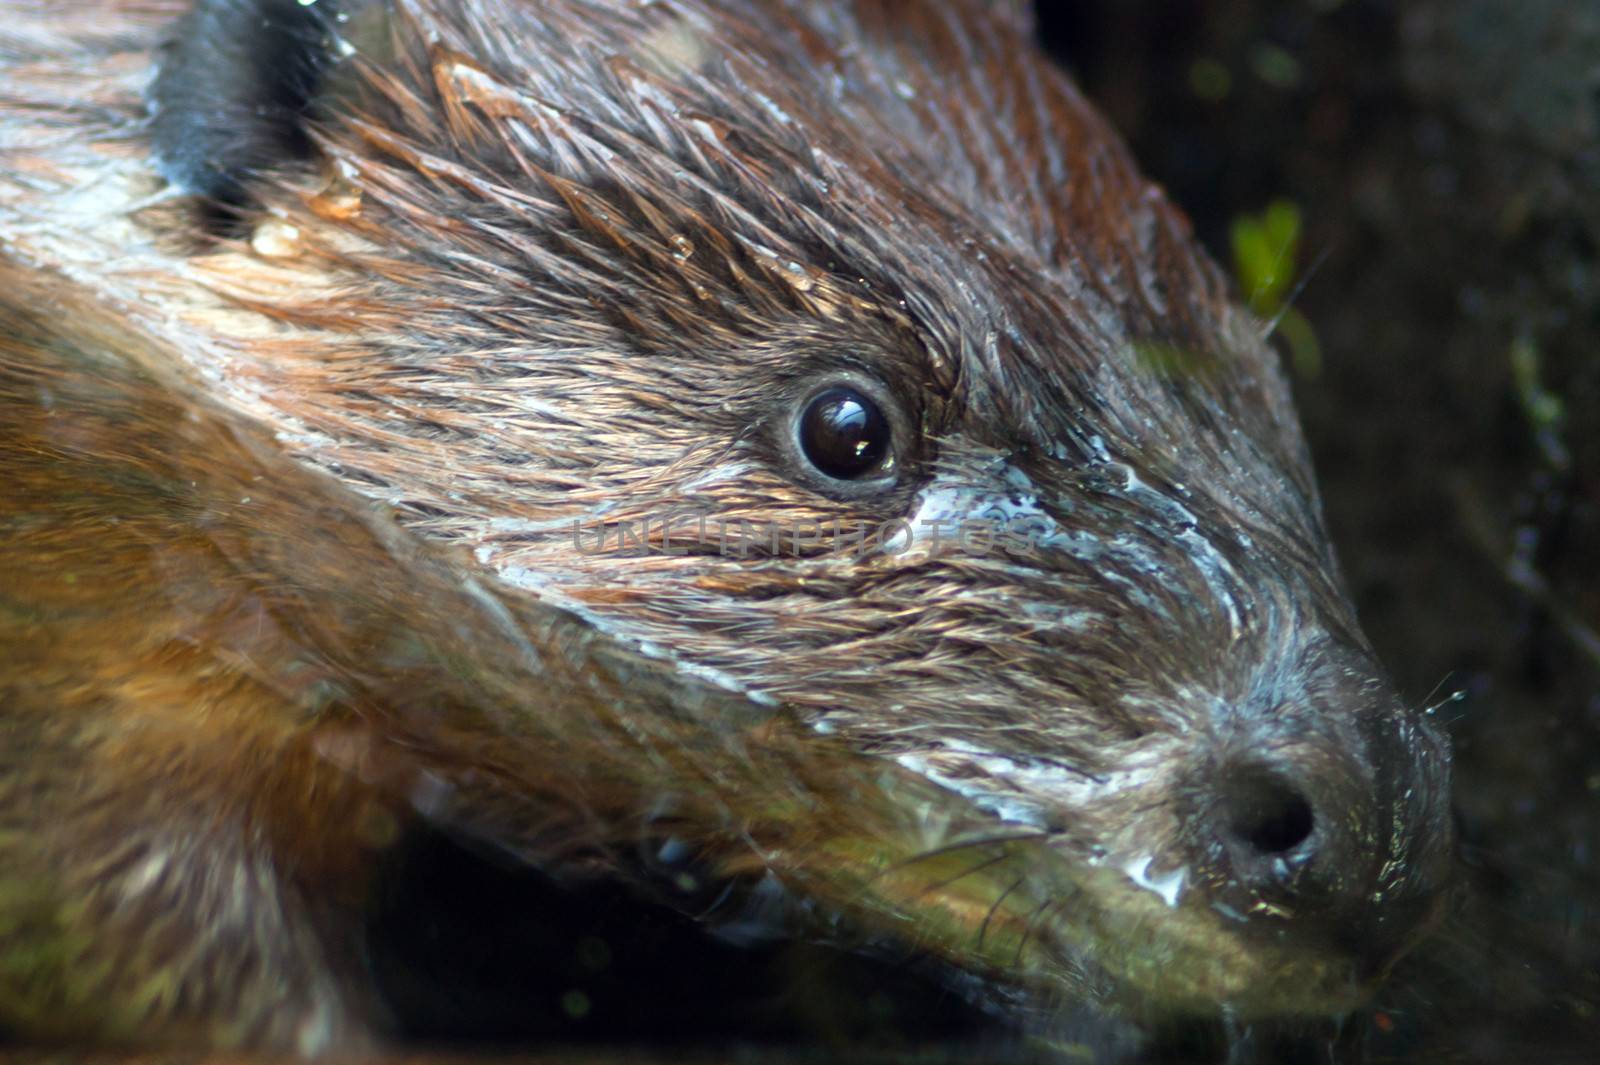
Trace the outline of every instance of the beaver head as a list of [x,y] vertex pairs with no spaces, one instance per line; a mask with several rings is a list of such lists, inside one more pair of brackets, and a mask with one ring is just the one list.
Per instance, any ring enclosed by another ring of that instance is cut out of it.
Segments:
[[418,534],[464,546],[503,584],[700,675],[782,705],[813,731],[957,798],[990,826],[975,842],[936,838],[927,852],[966,857],[933,896],[968,893],[958,941],[980,943],[996,913],[1029,899],[1006,955],[1073,993],[1152,1013],[1227,1005],[1241,1015],[1337,1012],[1355,1003],[1433,912],[1450,846],[1445,743],[1383,676],[1342,588],[1288,390],[1261,323],[1235,305],[1178,211],[1138,174],[1115,136],[1027,40],[1027,18],[1010,6],[972,2],[443,0],[202,2],[181,25],[152,92],[157,153],[166,178],[208,202],[202,224],[218,237],[156,283],[177,345],[229,403],[270,424],[289,452],[387,504]]

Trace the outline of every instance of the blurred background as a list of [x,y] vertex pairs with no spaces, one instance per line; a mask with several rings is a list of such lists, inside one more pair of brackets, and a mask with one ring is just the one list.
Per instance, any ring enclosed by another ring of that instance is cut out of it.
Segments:
[[1264,316],[1281,318],[1278,331],[1318,467],[1330,526],[1369,635],[1408,698],[1439,707],[1454,736],[1464,881],[1458,911],[1443,935],[1399,972],[1366,1042],[1374,1060],[1475,1062],[1600,1061],[1600,464],[1600,0],[1039,0],[1044,40],[1129,140],[1141,164],[1189,212],[1202,239]]

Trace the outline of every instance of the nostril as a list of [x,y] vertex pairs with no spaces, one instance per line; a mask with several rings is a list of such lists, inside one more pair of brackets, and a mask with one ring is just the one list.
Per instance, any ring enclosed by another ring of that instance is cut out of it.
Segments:
[[1265,857],[1281,857],[1300,847],[1312,836],[1316,826],[1312,805],[1301,792],[1278,774],[1264,769],[1245,769],[1234,774],[1224,785],[1222,817],[1224,829],[1236,842],[1253,854]]

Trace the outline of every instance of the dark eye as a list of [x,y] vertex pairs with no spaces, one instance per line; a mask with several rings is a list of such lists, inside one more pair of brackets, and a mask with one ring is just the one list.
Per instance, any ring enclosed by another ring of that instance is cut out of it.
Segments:
[[893,467],[891,423],[877,402],[857,389],[839,384],[816,394],[807,403],[797,423],[799,447],[806,460],[820,472],[835,480],[852,481],[888,473]]

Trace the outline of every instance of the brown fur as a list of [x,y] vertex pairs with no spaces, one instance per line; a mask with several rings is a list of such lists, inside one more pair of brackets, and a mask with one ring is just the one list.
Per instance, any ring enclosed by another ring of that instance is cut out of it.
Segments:
[[[85,1030],[109,1037],[322,1048],[359,1045],[383,1029],[326,914],[360,906],[375,839],[323,836],[319,809],[370,807],[379,823],[439,817],[545,862],[619,845],[660,793],[694,794],[683,828],[728,876],[761,868],[863,922],[896,908],[911,913],[927,947],[979,972],[1150,1016],[1226,1003],[1245,1015],[1347,1008],[1431,906],[1448,843],[1442,742],[1386,685],[1342,593],[1287,390],[1258,323],[1234,306],[1182,220],[1068,83],[1024,42],[1025,21],[976,2],[634,3],[403,0],[358,11],[313,129],[320,161],[262,175],[248,237],[208,242],[151,167],[142,92],[173,4],[100,2],[92,18],[26,2],[0,40],[0,237],[9,260],[0,379],[4,463],[5,648],[0,847],[27,876],[0,879],[0,924],[90,937],[53,970],[0,966],[0,1016],[28,1031]],[[765,521],[877,523],[949,506],[963,514],[1028,513],[1047,533],[1034,554],[855,554],[834,542],[804,558],[575,551],[571,523],[697,513]],[[839,368],[872,374],[902,402],[917,440],[892,491],[832,500],[787,470],[774,425],[808,382]],[[1269,891],[1243,883],[1209,828],[1219,780],[1262,758],[1297,768],[1346,861]],[[252,957],[183,955],[229,905],[194,864],[174,863],[136,909],[106,910],[89,881],[136,877],[173,835],[246,878]],[[906,858],[999,833],[1004,862],[951,883]],[[1183,870],[1184,895],[1170,906],[1123,871],[1145,857],[1150,875]],[[416,779],[443,777],[450,802],[418,811]],[[283,971],[306,999],[286,1002],[261,989]],[[918,802],[947,809],[951,828],[929,828]],[[134,982],[78,980],[102,963]]]

